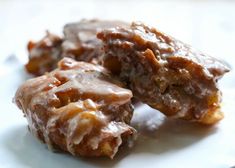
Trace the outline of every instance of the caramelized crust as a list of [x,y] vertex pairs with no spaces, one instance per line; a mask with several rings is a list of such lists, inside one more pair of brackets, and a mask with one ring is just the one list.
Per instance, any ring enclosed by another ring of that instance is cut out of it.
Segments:
[[98,39],[97,39],[96,35],[98,31],[103,30],[101,29],[112,28],[122,26],[127,26],[128,24],[124,22],[118,21],[93,20],[86,20],[84,19],[79,22],[66,24],[64,27],[64,41],[62,45],[63,51],[63,56],[67,56],[75,59],[75,60],[88,62],[97,63],[101,63],[102,61],[103,51],[101,50],[102,46],[102,41]]
[[45,37],[43,37],[40,41],[36,42],[30,41],[28,44],[29,60],[25,67],[28,72],[34,75],[41,75],[52,70],[56,68],[57,63],[61,57],[61,49],[62,39],[58,36],[47,32]]
[[39,41],[35,42],[30,41],[28,44],[29,60],[25,67],[28,72],[32,74],[37,76],[42,75],[46,72],[50,72],[51,70],[55,69],[58,62],[61,58],[65,57],[69,57],[74,59],[78,61],[83,61],[92,63],[97,64],[101,64],[103,56],[103,51],[101,50],[102,44],[101,40],[97,39],[96,36],[97,31],[107,28],[122,26],[127,26],[127,23],[119,21],[112,21],[90,20],[84,20],[74,23],[66,24],[63,31],[65,37],[61,38],[48,32],[47,32],[46,36]]
[[129,124],[132,117],[133,109],[131,103],[132,93],[130,90],[122,88],[123,84],[112,78],[107,70],[100,66],[82,62],[77,62],[69,58],[64,58],[59,63],[58,68],[50,73],[44,75],[27,81],[17,90],[15,97],[15,101],[17,105],[24,113],[28,121],[30,131],[37,137],[47,144],[49,149],[53,149],[66,151],[74,155],[85,156],[107,156],[113,158],[120,146],[125,142],[131,142],[136,132]]
[[[98,33],[97,37],[103,41],[105,53],[104,65],[126,83],[133,92],[134,97],[169,116],[193,121],[197,121],[206,124],[213,124],[223,118],[223,113],[220,112],[221,94],[217,86],[217,81],[229,70],[223,63],[216,59],[204,54],[199,51],[195,50],[188,45],[169,36],[161,32],[154,28],[146,26],[140,23],[134,23],[128,28],[113,28],[102,31]],[[112,66],[114,64],[120,66]]]

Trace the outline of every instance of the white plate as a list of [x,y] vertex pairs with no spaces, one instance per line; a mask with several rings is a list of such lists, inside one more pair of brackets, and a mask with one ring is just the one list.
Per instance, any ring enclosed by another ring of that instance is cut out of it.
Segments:
[[0,79],[0,100],[1,104],[0,121],[0,167],[7,168],[26,168],[30,167],[35,168],[67,168],[108,167],[122,167],[135,168],[142,167],[179,168],[185,167],[192,168],[227,168],[235,165],[235,114],[234,110],[235,90],[223,88],[224,93],[223,110],[225,113],[225,118],[218,125],[211,127],[201,126],[180,121],[170,120],[162,121],[162,115],[146,106],[141,106],[136,109],[132,124],[142,132],[139,136],[134,147],[130,150],[126,149],[120,150],[117,156],[112,160],[105,158],[94,158],[86,159],[78,158],[62,153],[53,153],[47,149],[45,145],[41,143],[28,132],[26,119],[23,116],[22,112],[12,103],[12,99],[17,88],[27,77],[21,65],[17,61],[13,59],[4,64],[1,68]]

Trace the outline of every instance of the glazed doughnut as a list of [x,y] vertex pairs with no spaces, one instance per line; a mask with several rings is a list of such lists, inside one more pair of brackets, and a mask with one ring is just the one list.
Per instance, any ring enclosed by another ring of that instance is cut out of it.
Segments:
[[17,105],[23,112],[27,119],[30,132],[36,137],[47,144],[48,148],[54,150],[60,150],[65,151],[77,156],[106,156],[113,158],[122,144],[127,143],[131,145],[136,133],[135,129],[130,126],[129,124],[132,117],[133,109],[131,102],[132,94],[130,90],[123,88],[123,84],[110,76],[109,71],[98,65],[82,62],[77,62],[69,58],[63,58],[58,64],[58,68],[55,70],[42,76],[30,79],[23,84],[17,91],[14,99]]
[[29,55],[28,54],[28,59],[29,59],[25,67],[28,73],[38,76],[50,71],[56,68],[58,62],[61,57],[61,45],[63,40],[58,36],[47,31],[45,36],[40,40],[37,42],[29,41],[27,46]]
[[97,38],[96,35],[98,31],[108,28],[120,27],[121,26],[123,27],[128,26],[128,23],[122,21],[112,20],[114,21],[102,20],[96,20],[98,19],[88,20],[84,19],[78,22],[70,23],[69,23],[64,26],[63,35],[64,33],[64,40],[62,44],[62,51],[63,49],[62,57],[66,56],[74,59],[78,61],[82,61],[95,63],[98,64],[102,63],[103,55],[102,45],[102,41]]
[[[141,23],[134,23],[127,28],[123,27],[112,28],[101,31],[96,36],[103,41],[106,54],[104,60],[104,66],[110,70],[119,77],[121,81],[125,82],[132,91],[135,98],[164,113],[165,115],[186,120],[195,121],[205,124],[213,124],[223,118],[223,114],[220,110],[221,93],[218,87],[217,82],[225,73],[229,71],[228,67],[220,61],[214,58],[194,49],[190,46],[172,37],[167,35],[152,27],[147,26]],[[112,66],[115,64],[121,66]]]
[[28,62],[25,66],[26,70],[30,73],[37,76],[42,75],[46,72],[50,72],[50,71],[55,69],[57,65],[58,61],[64,57],[69,57],[79,61],[91,62],[95,64],[102,64],[103,55],[102,44],[101,40],[97,39],[96,36],[97,31],[107,28],[122,26],[127,26],[128,24],[124,22],[120,21],[93,20],[85,20],[85,19],[78,22],[69,23],[64,26],[63,32],[63,36],[61,37],[51,33],[47,32],[45,37],[37,42],[30,41],[28,44],[28,48],[29,58]]

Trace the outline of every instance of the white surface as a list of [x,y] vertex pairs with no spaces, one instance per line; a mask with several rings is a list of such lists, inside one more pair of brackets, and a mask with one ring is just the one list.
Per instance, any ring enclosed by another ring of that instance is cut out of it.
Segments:
[[[146,107],[138,108],[135,113],[133,124],[141,130],[150,125],[148,134],[140,135],[134,148],[130,150],[120,151],[117,157],[113,160],[100,158],[94,159],[86,159],[76,158],[65,154],[53,153],[46,149],[46,146],[42,144],[29,134],[26,121],[21,111],[11,102],[18,85],[25,80],[26,76],[22,68],[22,64],[27,58],[25,47],[28,40],[32,38],[37,39],[41,37],[46,29],[59,33],[61,32],[61,28],[65,23],[78,20],[82,18],[91,18],[118,19],[130,21],[133,20],[141,20],[158,27],[165,32],[173,35],[214,56],[224,58],[233,68],[235,65],[235,61],[234,57],[235,53],[234,47],[235,41],[235,5],[233,1],[159,1],[152,0],[148,1],[125,0],[117,1],[100,0],[99,2],[94,0],[78,1],[22,1],[12,0],[8,1],[2,0],[0,4],[0,62],[5,62],[0,65],[0,104],[1,108],[0,113],[0,167],[7,168],[46,168],[109,167],[126,167],[131,168],[146,167],[160,167],[169,168],[173,167],[208,168],[227,168],[235,165],[235,115],[234,111],[235,97],[235,76],[233,71],[226,75],[221,82],[221,86],[224,92],[223,110],[226,118],[214,127],[207,128],[176,121],[166,121],[158,128],[158,113]],[[6,59],[10,54],[15,54],[18,59],[10,58]],[[142,121],[137,124],[136,120],[141,118]],[[121,4],[127,1],[127,5]],[[142,118],[150,118],[147,120]]]

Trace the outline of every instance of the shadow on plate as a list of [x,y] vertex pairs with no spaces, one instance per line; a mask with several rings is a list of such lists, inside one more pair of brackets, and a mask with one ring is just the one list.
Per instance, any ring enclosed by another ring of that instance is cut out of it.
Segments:
[[193,144],[198,143],[205,138],[217,132],[217,128],[215,124],[215,126],[208,126],[195,123],[191,123],[186,121],[166,118],[164,115],[154,109],[151,108],[146,105],[142,105],[137,108],[133,117],[132,124],[139,132],[139,136],[135,146],[132,150],[133,153],[151,153],[157,155],[165,152],[169,152],[183,149],[188,147]]

